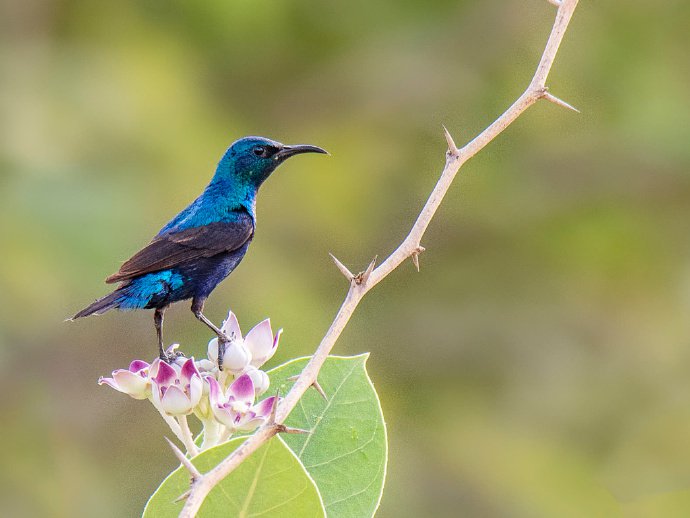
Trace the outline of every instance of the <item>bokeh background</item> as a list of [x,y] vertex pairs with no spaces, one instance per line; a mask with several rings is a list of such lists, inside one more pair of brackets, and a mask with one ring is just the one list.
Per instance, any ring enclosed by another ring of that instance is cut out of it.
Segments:
[[[279,170],[261,190],[258,234],[243,265],[211,296],[206,313],[219,322],[232,307],[245,328],[267,316],[286,333],[272,365],[312,352],[334,315],[347,288],[326,254],[333,252],[355,271],[393,250],[404,237],[444,164],[443,123],[462,143],[482,129],[517,97],[530,79],[553,21],[554,9],[546,0],[321,2],[315,1],[9,0],[0,10],[0,496],[3,516],[98,517],[136,516],[159,481],[176,464],[161,437],[167,431],[153,408],[96,385],[96,379],[136,358],[153,359],[155,342],[150,313],[111,314],[67,324],[62,320],[108,290],[101,281],[202,190],[226,146],[241,135],[260,134],[291,143],[312,143],[328,148],[333,157],[299,157]],[[380,517],[459,516],[514,517],[555,516],[687,516],[690,512],[690,50],[688,1],[581,1],[549,81],[553,92],[583,110],[580,115],[541,102],[464,168],[423,241],[422,272],[406,263],[364,300],[334,352],[341,355],[372,351],[368,368],[381,396],[390,436],[390,464]],[[166,336],[198,356],[210,337],[184,304],[169,312]]]

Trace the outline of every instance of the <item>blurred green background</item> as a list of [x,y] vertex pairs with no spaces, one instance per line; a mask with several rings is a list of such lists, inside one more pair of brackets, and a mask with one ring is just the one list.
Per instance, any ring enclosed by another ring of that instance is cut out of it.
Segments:
[[[347,288],[326,254],[333,252],[355,271],[392,251],[406,233],[443,167],[443,123],[461,143],[474,136],[512,102],[529,82],[552,23],[555,9],[544,0],[323,2],[313,1],[24,0],[3,2],[0,14],[0,499],[5,516],[104,517],[136,516],[159,481],[176,464],[161,436],[168,432],[153,408],[96,385],[96,379],[136,358],[153,359],[156,344],[150,312],[117,314],[65,324],[62,320],[108,290],[102,281],[204,188],[226,146],[243,135],[259,134],[290,143],[312,143],[330,150],[332,158],[302,157],[281,168],[261,190],[258,234],[243,265],[210,297],[206,313],[218,323],[232,307],[245,329],[267,316],[286,333],[272,365],[312,352],[334,315]],[[406,263],[365,299],[336,348],[337,355],[372,351],[369,367],[389,423],[391,462],[379,516],[685,516],[690,514],[690,224],[690,4],[683,0],[581,1],[549,80],[553,92],[583,110],[580,115],[540,102],[464,168],[425,237],[421,274]],[[183,304],[168,313],[167,337],[198,357],[210,336]]]

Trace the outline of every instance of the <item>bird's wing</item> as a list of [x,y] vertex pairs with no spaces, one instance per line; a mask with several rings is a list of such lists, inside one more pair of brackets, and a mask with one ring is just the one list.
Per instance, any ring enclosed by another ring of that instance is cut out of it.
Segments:
[[172,268],[196,259],[214,256],[219,253],[232,251],[241,247],[252,237],[254,230],[253,220],[248,214],[244,214],[239,220],[231,223],[217,222],[172,233],[157,236],[144,248],[123,264],[119,271],[106,279],[106,283],[112,283],[125,281],[144,274],[162,270]]

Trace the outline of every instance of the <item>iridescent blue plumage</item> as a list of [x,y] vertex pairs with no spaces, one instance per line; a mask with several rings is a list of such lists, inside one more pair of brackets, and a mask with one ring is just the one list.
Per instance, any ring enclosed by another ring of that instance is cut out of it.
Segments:
[[199,197],[163,227],[148,245],[123,264],[119,271],[105,280],[109,283],[121,282],[117,289],[76,314],[72,319],[113,310],[155,309],[154,320],[158,336],[160,356],[165,359],[162,340],[163,312],[168,305],[181,300],[192,299],[192,312],[223,339],[221,331],[203,315],[203,306],[206,299],[216,286],[235,269],[244,256],[254,235],[256,196],[261,185],[284,160],[296,154],[309,152],[326,153],[323,149],[309,145],[287,146],[262,137],[246,137],[233,143],[223,156],[210,183]]

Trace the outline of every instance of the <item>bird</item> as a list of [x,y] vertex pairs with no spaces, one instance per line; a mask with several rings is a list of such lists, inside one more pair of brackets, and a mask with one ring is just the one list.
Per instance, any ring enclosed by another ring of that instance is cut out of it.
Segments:
[[[254,236],[256,225],[256,199],[260,187],[275,169],[291,157],[305,153],[329,154],[325,149],[311,145],[286,145],[264,137],[250,136],[239,139],[231,144],[222,157],[210,182],[201,195],[165,225],[147,245],[122,264],[118,272],[106,278],[105,283],[120,283],[115,290],[92,303],[67,320],[74,320],[91,315],[99,315],[113,309],[124,310],[153,309],[160,359],[169,362],[175,359],[166,353],[163,343],[163,324],[165,311],[172,303],[192,299],[191,310],[195,317],[213,331],[224,345],[231,339],[203,314],[205,301],[220,282],[233,272],[245,255]],[[219,365],[222,365],[223,347],[219,347]]]

